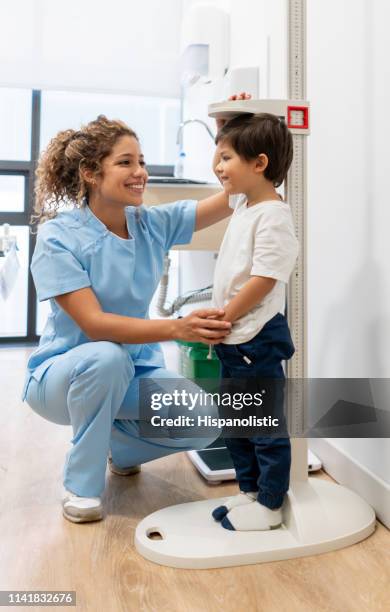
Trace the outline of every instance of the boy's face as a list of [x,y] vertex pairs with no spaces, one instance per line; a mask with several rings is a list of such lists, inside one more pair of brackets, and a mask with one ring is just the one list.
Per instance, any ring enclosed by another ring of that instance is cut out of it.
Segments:
[[214,170],[221,182],[226,193],[231,194],[235,194],[242,193],[246,194],[252,190],[259,183],[259,176],[256,160],[252,160],[248,161],[240,157],[227,141],[221,141],[217,146],[215,159],[218,160]]

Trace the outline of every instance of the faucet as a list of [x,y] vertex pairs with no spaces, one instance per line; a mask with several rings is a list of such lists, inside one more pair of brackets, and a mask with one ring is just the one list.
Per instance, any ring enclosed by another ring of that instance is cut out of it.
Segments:
[[207,124],[207,123],[202,120],[198,119],[194,118],[196,119],[189,119],[185,121],[180,123],[177,133],[177,137],[176,142],[177,145],[182,145],[182,133],[185,126],[189,123],[196,122],[202,124],[205,128],[212,139],[213,141],[215,140],[215,136],[212,132]]

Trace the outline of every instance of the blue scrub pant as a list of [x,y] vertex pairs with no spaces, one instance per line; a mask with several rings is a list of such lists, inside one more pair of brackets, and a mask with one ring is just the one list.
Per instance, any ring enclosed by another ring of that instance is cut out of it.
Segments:
[[[26,400],[34,411],[49,421],[64,425],[72,425],[73,430],[72,447],[67,455],[64,470],[64,487],[77,495],[88,497],[101,495],[105,486],[105,476],[108,453],[111,448],[113,462],[122,468],[144,463],[176,452],[204,448],[213,442],[220,432],[217,428],[210,428],[207,437],[157,438],[145,439],[139,433],[139,378],[183,378],[176,373],[161,367],[135,366],[127,350],[120,344],[103,341],[88,343],[78,346],[59,356],[39,381],[32,377],[27,388]],[[189,380],[184,379],[181,387],[192,393],[200,392],[199,387]],[[206,414],[206,409],[201,406],[196,406],[191,416]],[[213,413],[208,406],[207,413],[217,417],[217,412]],[[161,386],[157,386],[156,391],[161,392]]]

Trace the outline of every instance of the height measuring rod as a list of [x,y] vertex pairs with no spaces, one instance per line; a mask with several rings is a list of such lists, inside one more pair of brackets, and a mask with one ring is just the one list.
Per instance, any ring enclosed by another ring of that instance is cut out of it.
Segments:
[[[293,357],[287,364],[287,376],[291,379],[297,379],[297,383],[289,386],[287,401],[291,433],[298,435],[304,431],[305,409],[304,379],[307,374],[306,361],[307,357],[306,344],[306,298],[305,275],[306,247],[307,162],[306,135],[293,132],[294,156],[287,183],[287,199],[291,207],[300,250],[296,266],[289,283],[287,296],[288,306],[287,315],[296,351]],[[288,7],[288,95],[291,100],[304,100],[306,96],[306,0],[289,0]],[[291,475],[293,480],[306,480],[308,472],[307,467],[307,439],[292,439],[293,451]]]

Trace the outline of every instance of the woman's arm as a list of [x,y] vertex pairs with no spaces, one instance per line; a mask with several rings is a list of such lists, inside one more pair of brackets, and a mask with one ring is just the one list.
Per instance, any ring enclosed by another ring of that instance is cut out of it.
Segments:
[[[200,201],[198,203],[196,211],[196,218],[195,231],[205,228],[231,215],[233,211],[229,206],[229,197],[223,190],[220,193]],[[216,149],[213,159],[213,170],[217,177],[219,178],[215,170],[219,162],[219,155]]]
[[232,214],[233,210],[229,206],[229,198],[222,190],[221,192],[198,202],[196,210],[196,214],[195,231],[203,229],[218,222]]
[[[229,206],[229,197],[223,190],[220,193],[200,201],[198,203],[196,211],[196,218],[195,231],[205,228],[231,215],[233,211]],[[219,155],[216,149],[213,159],[213,170],[216,175],[215,170],[219,162]]]
[[55,297],[60,307],[73,319],[89,339],[96,341],[103,340],[120,343],[139,344],[179,339],[192,342],[203,342],[209,344],[219,344],[230,331],[231,324],[225,321],[213,319],[212,317],[223,317],[224,310],[208,309],[197,310],[180,319],[170,320],[147,320],[103,312],[96,296],[91,288],[84,288],[79,290]]

